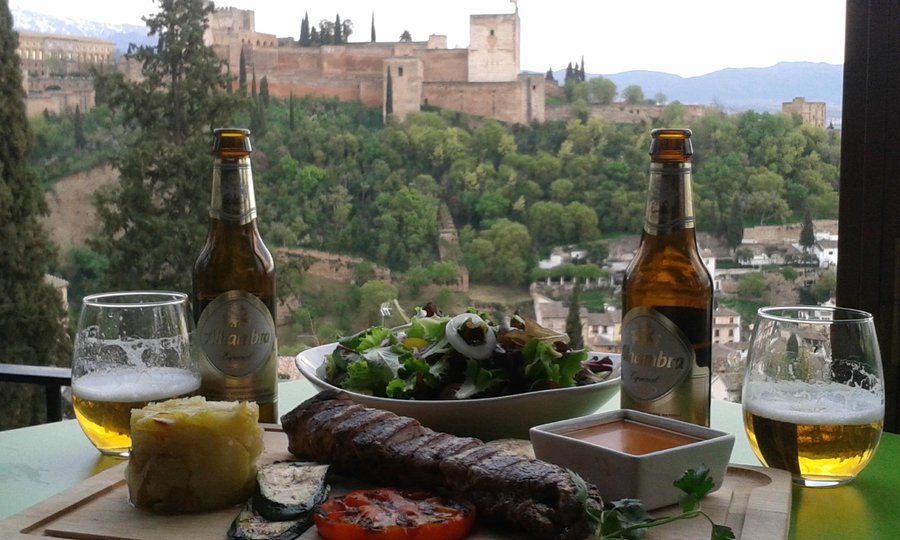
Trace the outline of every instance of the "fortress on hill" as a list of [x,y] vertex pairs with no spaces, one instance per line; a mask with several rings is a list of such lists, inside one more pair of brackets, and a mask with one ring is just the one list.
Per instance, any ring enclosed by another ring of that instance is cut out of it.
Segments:
[[520,25],[518,12],[510,14],[470,15],[470,43],[468,48],[447,48],[447,36],[433,34],[427,41],[367,42],[301,47],[291,38],[283,38],[256,31],[254,11],[227,7],[218,9],[210,17],[205,40],[228,65],[232,74],[239,72],[240,56],[243,51],[248,80],[253,72],[258,80],[265,75],[270,96],[286,99],[290,96],[314,95],[335,97],[345,101],[358,100],[370,107],[382,107],[385,118],[389,113],[401,120],[408,114],[429,106],[439,107],[513,123],[543,122],[545,118],[545,91],[547,82],[542,74],[520,74]]

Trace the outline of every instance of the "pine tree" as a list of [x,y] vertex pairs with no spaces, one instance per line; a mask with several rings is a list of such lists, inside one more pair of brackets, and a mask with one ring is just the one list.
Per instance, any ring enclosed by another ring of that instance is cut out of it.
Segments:
[[158,46],[131,47],[126,56],[142,65],[142,81],[132,82],[113,74],[110,106],[126,129],[121,146],[117,147],[112,161],[120,176],[118,185],[97,195],[98,229],[88,244],[109,262],[102,285],[109,288],[190,290],[192,265],[205,239],[208,223],[209,181],[212,165],[209,149],[210,131],[216,127],[231,124],[240,99],[227,93],[228,76],[212,48],[204,45],[203,36],[213,6],[204,0],[159,0],[160,12],[146,19],[150,34],[158,37]]
[[309,24],[308,13],[305,13],[301,23],[301,27],[300,36],[298,42],[300,46],[310,46],[310,29]]
[[545,80],[550,81],[555,81],[555,78],[553,73],[552,68],[552,67],[547,69],[549,70],[547,71],[545,76]]
[[584,346],[582,328],[582,324],[580,316],[580,285],[576,284],[573,289],[569,304],[568,312],[566,320],[566,332],[569,337],[569,344],[572,349],[582,349]]
[[[0,3],[0,125],[4,126],[0,139],[0,345],[0,362],[14,364],[49,365],[68,365],[71,352],[71,342],[65,327],[65,315],[60,294],[44,280],[55,254],[55,249],[41,221],[48,211],[39,179],[28,164],[33,140],[26,114],[20,62],[17,52],[18,36],[13,30],[13,22],[7,1]],[[44,390],[32,385],[0,383],[0,431],[46,421]]]

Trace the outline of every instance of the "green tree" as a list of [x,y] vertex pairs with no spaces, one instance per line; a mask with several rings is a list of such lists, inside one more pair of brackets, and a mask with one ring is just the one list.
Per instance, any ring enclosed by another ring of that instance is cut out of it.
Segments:
[[359,310],[360,314],[366,318],[369,325],[381,323],[380,307],[383,303],[392,301],[398,297],[398,291],[396,287],[389,282],[377,280],[367,282],[360,287],[360,303]]
[[642,89],[639,85],[629,85],[624,88],[622,92],[622,96],[626,103],[630,104],[635,105],[643,103],[645,98],[644,93]]
[[344,43],[344,38],[342,32],[343,28],[342,27],[340,16],[341,15],[337,14],[334,25],[334,38],[333,40],[334,44],[339,44]]
[[531,246],[532,241],[527,228],[523,225],[504,218],[493,223],[491,227],[463,245],[463,262],[475,279],[488,282],[511,285],[523,285],[527,283],[530,267],[534,264]]
[[569,303],[565,327],[565,330],[569,337],[569,344],[572,349],[582,349],[584,345],[582,326],[580,315],[581,306],[580,301],[580,285],[576,284],[573,289]]
[[386,84],[385,97],[385,114],[388,116],[393,114],[393,94],[392,79],[390,67],[388,67]]
[[298,40],[298,44],[305,47],[310,45],[310,30],[309,23],[308,12],[305,12],[303,18],[301,22],[301,28],[300,35]]
[[615,83],[608,79],[601,77],[595,77],[586,83],[588,86],[588,94],[591,101],[602,105],[608,105],[612,103],[615,98],[617,91]]
[[732,201],[731,210],[726,220],[724,231],[725,240],[732,251],[739,247],[742,243],[744,233],[743,212],[743,208],[739,197],[735,196]]
[[105,285],[110,288],[161,288],[189,290],[192,265],[206,236],[209,178],[212,163],[209,153],[209,134],[214,127],[229,124],[238,102],[225,91],[228,79],[222,63],[203,41],[207,17],[214,7],[203,0],[159,0],[160,12],[145,19],[150,33],[158,38],[157,46],[131,47],[126,57],[142,65],[142,80],[135,82],[126,81],[121,75],[110,75],[110,106],[120,118],[126,130],[125,139],[115,152],[113,163],[120,173],[120,183],[96,196],[98,227],[88,244],[109,262]]
[[745,300],[759,300],[763,298],[767,289],[767,284],[764,277],[761,273],[756,272],[745,275],[738,284],[738,298]]
[[799,242],[806,252],[808,251],[814,246],[816,242],[814,227],[811,216],[808,210],[805,215],[800,234]]
[[239,59],[239,72],[238,83],[239,95],[243,96],[247,96],[247,73],[245,53],[243,48],[241,48]]
[[74,144],[75,148],[80,150],[84,149],[86,142],[84,131],[82,114],[81,113],[80,106],[76,105],[73,118],[73,130]]
[[376,42],[376,34],[374,18],[374,13],[373,11],[371,19],[370,40],[371,44]]
[[408,30],[404,30],[401,35],[399,39],[400,42],[412,42],[412,37],[409,31]]
[[268,81],[267,76],[263,76],[260,81],[259,90],[259,97],[261,104],[264,109],[268,108],[270,104],[270,99]]
[[[0,123],[4,131],[0,141],[0,344],[0,362],[14,364],[51,365],[67,365],[72,347],[64,325],[65,315],[60,294],[44,279],[56,253],[41,220],[48,212],[40,182],[28,162],[33,142],[32,135],[26,115],[20,60],[17,54],[18,36],[13,30],[13,20],[6,1],[0,3]],[[45,421],[44,389],[31,385],[0,383],[0,431]]]
[[810,292],[816,304],[820,304],[825,302],[834,297],[836,290],[836,276],[834,270],[827,270],[820,275],[818,279],[810,288]]

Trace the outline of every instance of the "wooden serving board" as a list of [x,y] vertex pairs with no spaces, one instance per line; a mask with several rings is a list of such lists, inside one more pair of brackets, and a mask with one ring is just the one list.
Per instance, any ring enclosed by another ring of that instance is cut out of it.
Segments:
[[[170,540],[174,538],[190,538],[194,540],[221,540],[226,538],[226,531],[239,510],[237,506],[216,512],[175,516],[161,516],[137,509],[128,503],[123,463],[100,473],[65,491],[0,522],[0,539],[27,540],[40,536],[81,540]],[[757,467],[730,466],[722,487],[702,501],[702,508],[716,523],[729,525],[740,540],[777,540],[786,538],[790,521],[791,495],[791,482],[789,473]],[[690,540],[709,537],[709,524],[703,518],[679,521],[650,531],[646,538],[662,540]],[[265,426],[264,438],[266,449],[261,459],[262,463],[293,458],[287,451],[286,437],[279,426]],[[477,530],[471,540],[520,540],[521,536],[490,530]],[[300,537],[304,540],[313,540],[319,537],[313,527]],[[654,516],[678,512],[671,507],[653,512]],[[343,491],[341,486],[334,486],[334,492]]]

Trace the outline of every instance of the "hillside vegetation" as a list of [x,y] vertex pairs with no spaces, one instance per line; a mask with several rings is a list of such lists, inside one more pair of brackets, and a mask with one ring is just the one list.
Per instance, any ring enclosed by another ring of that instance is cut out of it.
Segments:
[[[357,256],[391,269],[396,290],[365,291],[365,269],[341,309],[328,302],[310,312],[311,294],[297,320],[323,316],[322,309],[331,309],[328,333],[353,330],[362,321],[376,317],[363,302],[366,293],[375,298],[392,295],[413,298],[423,287],[454,282],[455,268],[439,260],[438,207],[446,205],[459,232],[459,251],[449,253],[467,268],[473,285],[505,285],[524,291],[533,276],[537,260],[556,245],[575,245],[587,248],[592,263],[600,263],[605,253],[602,238],[641,230],[647,180],[649,133],[653,125],[612,125],[599,118],[574,117],[565,122],[512,126],[441,110],[422,111],[403,122],[383,125],[380,110],[330,99],[310,98],[281,101],[262,96],[247,99],[247,107],[234,124],[253,126],[253,162],[261,229],[269,247],[303,247]],[[813,219],[836,218],[840,139],[833,134],[803,125],[795,117],[750,112],[730,116],[714,109],[690,124],[682,116],[679,103],[668,105],[663,124],[693,129],[697,228],[739,241],[744,226],[798,222],[808,213]],[[48,188],[61,176],[103,162],[107,151],[119,143],[116,120],[103,105],[76,120],[74,116],[37,118],[32,124],[38,140],[32,163]],[[103,259],[81,248],[65,257],[60,272],[73,283],[73,299],[86,289],[103,283]],[[300,292],[303,282],[302,263],[282,273],[283,290]],[[209,178],[197,178],[197,189],[208,194]],[[196,252],[205,239],[195,238]]]

